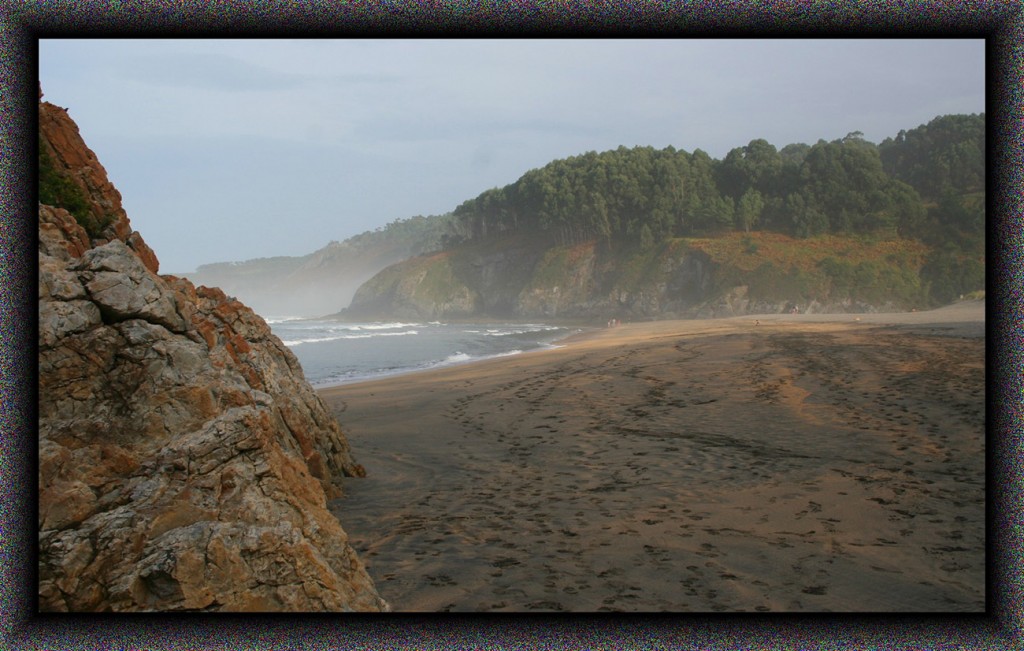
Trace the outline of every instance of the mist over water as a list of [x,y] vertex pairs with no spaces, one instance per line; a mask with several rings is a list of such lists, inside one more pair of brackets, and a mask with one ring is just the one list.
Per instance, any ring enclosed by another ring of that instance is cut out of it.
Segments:
[[569,328],[540,324],[449,324],[438,322],[345,323],[323,319],[305,319],[293,317],[268,317],[266,321],[273,331],[300,361],[307,379],[314,387],[324,387],[509,355],[550,347],[570,333]]

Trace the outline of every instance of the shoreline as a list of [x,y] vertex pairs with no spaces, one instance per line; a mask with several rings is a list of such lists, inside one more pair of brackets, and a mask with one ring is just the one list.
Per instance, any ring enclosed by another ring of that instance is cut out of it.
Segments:
[[552,351],[564,347],[563,341],[581,333],[573,333],[562,339],[528,350],[522,350],[503,353],[496,353],[480,357],[457,361],[442,361],[426,368],[412,368],[400,369],[367,377],[357,377],[353,379],[338,381],[334,380],[327,382],[311,384],[316,392],[327,391],[337,388],[359,384],[375,382],[451,369],[458,367],[486,363],[531,354]]
[[[429,368],[401,370],[379,376],[336,383],[314,385],[316,392],[325,392],[336,388],[395,379],[410,375],[419,375],[469,365],[484,364],[525,355],[548,352],[590,340],[613,336],[624,328],[633,328],[629,332],[635,332],[637,328],[665,331],[673,330],[682,331],[687,329],[682,324],[704,324],[708,327],[722,327],[731,324],[739,325],[792,323],[799,324],[842,323],[909,328],[922,327],[935,334],[947,333],[953,336],[983,337],[985,333],[985,300],[958,302],[935,310],[912,312],[776,314],[757,314],[707,319],[673,319],[630,322],[611,328],[553,323],[542,324],[576,329],[578,330],[541,347],[511,354],[503,353],[480,358],[438,365]],[[535,320],[509,321],[503,324],[514,325],[538,324]],[[447,323],[474,325],[493,322],[452,321]]]
[[317,390],[340,423],[368,477],[346,481],[346,496],[330,503],[385,599],[398,611],[808,611],[961,612],[984,610],[984,302],[919,313],[828,315],[756,315],[723,319],[634,323],[571,335],[562,347]]
[[560,344],[554,343],[540,348],[524,351],[518,351],[506,353],[498,353],[486,356],[462,361],[444,362],[438,362],[432,366],[424,368],[415,368],[401,369],[390,372],[380,373],[376,375],[367,377],[357,377],[353,379],[340,381],[334,380],[328,382],[312,384],[315,391],[319,392],[352,385],[390,380],[390,379],[416,375],[449,369],[461,366],[479,364],[532,353],[543,352],[560,348]]
[[384,322],[340,325],[318,320],[306,324],[298,320],[286,321],[280,320],[272,327],[275,335],[295,354],[303,368],[304,375],[317,391],[347,385],[516,355],[532,351],[558,347],[557,341],[582,330],[534,322],[508,323],[488,323],[482,326],[476,325],[441,323]]

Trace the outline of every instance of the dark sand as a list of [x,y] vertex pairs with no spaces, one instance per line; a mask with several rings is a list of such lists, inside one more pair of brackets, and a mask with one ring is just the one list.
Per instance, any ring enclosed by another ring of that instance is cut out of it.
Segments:
[[880,315],[792,315],[637,324],[589,333],[556,350],[321,390],[370,476],[346,482],[347,495],[331,504],[382,593],[396,611],[759,611],[980,612],[985,606],[985,398],[984,303],[970,302],[930,312]]

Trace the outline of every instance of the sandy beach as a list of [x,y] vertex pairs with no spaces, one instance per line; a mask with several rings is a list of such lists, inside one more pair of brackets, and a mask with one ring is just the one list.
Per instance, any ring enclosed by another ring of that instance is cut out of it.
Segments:
[[864,315],[785,315],[631,324],[576,335],[559,349],[320,390],[369,476],[345,482],[347,495],[331,504],[382,595],[396,611],[564,611],[981,612],[985,605],[985,355],[984,302],[967,302],[929,312]]

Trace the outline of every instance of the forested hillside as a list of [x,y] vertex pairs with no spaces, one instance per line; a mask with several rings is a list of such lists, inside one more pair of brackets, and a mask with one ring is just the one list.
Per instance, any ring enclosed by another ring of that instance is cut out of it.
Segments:
[[735,231],[767,231],[803,238],[829,234],[860,237],[917,239],[932,247],[922,277],[932,283],[937,302],[983,286],[985,146],[985,115],[946,115],[874,146],[857,131],[837,141],[787,145],[780,150],[761,138],[732,150],[719,162],[698,149],[692,153],[672,148],[635,147],[571,157],[525,173],[516,183],[487,191],[457,207],[451,245],[521,233],[569,246],[593,240],[608,248],[649,247],[666,239],[716,236]]
[[[942,117],[876,146],[864,140],[858,131],[836,141],[787,145],[781,150],[761,138],[730,151],[722,161],[713,160],[700,149],[690,153],[672,148],[624,147],[601,153],[592,152],[553,162],[542,168],[529,171],[513,184],[489,190],[459,206],[454,213],[462,241],[523,232],[557,237],[560,244],[574,244],[596,238],[611,242],[649,244],[660,238],[698,236],[735,230],[767,230],[802,237],[827,233],[878,233],[923,236],[929,225],[927,205],[949,195],[962,196],[984,191],[984,115]],[[984,218],[983,206],[972,206],[976,217]]]
[[[833,307],[859,300],[895,308],[935,306],[984,287],[985,161],[985,115],[943,116],[875,145],[857,131],[837,140],[777,147],[759,138],[715,161],[703,151],[633,147],[569,157],[529,171],[511,185],[488,190],[456,207],[441,243],[446,255],[421,258],[404,266],[420,280],[410,279],[402,268],[392,269],[360,290],[352,307],[369,306],[384,314],[393,303],[410,314],[475,313],[483,309],[522,316],[549,316],[554,294],[565,314],[565,286],[574,286],[577,313],[619,309],[637,316],[664,315],[665,293],[680,282],[666,269],[701,269],[703,290],[684,292],[669,302],[677,315],[685,304],[711,300],[739,287],[759,295],[760,307],[799,301]],[[523,269],[512,267],[502,248],[513,247]],[[884,252],[876,255],[849,256],[852,250]],[[451,277],[451,286],[436,282],[439,277]],[[494,259],[502,273],[489,274]]]
[[924,218],[907,225],[904,235],[929,244],[930,251],[920,277],[929,284],[931,300],[938,303],[947,302],[957,295],[984,287],[985,222],[985,121],[983,115],[945,115],[915,129],[900,132],[895,139],[887,139],[878,146],[884,171],[913,186],[921,198],[925,209]]

